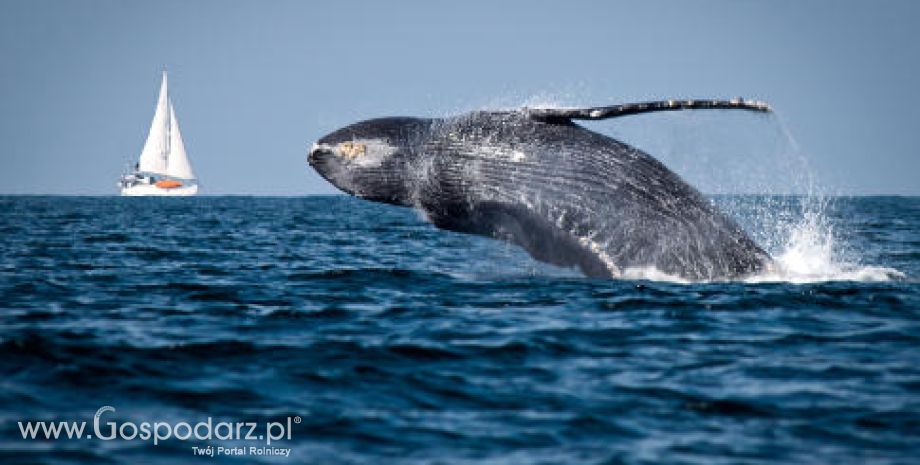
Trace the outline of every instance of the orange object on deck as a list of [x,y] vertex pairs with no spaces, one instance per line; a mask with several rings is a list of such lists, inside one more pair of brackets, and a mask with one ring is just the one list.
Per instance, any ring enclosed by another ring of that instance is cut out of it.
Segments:
[[155,182],[155,186],[159,188],[169,189],[178,187],[183,186],[181,182],[173,180],[163,180]]

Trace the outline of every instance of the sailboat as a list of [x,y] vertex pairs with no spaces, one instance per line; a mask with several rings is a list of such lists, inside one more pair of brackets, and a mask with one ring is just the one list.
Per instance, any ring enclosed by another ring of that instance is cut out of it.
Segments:
[[138,161],[131,172],[122,175],[118,183],[122,196],[190,196],[198,193],[198,181],[194,174],[185,149],[172,101],[169,96],[167,74],[164,69],[156,109],[148,135]]

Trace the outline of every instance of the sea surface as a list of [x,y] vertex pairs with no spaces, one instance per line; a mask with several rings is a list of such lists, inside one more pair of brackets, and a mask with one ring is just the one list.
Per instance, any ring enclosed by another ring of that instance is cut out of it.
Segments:
[[[588,280],[575,271],[533,262],[521,249],[498,241],[437,230],[412,210],[334,196],[294,198],[201,197],[197,198],[0,197],[0,463],[193,463],[436,464],[907,464],[920,462],[920,198],[877,197],[820,199],[745,197],[718,198],[778,260],[774,271],[736,282],[685,283],[646,269],[621,280]],[[86,422],[81,438],[23,438],[23,423],[40,421]],[[140,438],[144,423],[175,433],[157,442]],[[236,423],[245,424],[240,438],[225,436]],[[177,438],[199,423],[201,437]],[[101,435],[92,429],[98,411]],[[211,417],[212,437],[203,433]]]

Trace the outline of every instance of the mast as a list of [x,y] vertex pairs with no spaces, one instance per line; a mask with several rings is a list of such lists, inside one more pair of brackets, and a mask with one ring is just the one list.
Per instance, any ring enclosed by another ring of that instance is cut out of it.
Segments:
[[[166,112],[165,129],[166,127],[164,150],[163,154],[164,164],[168,172],[169,160],[171,149],[171,136],[170,138],[171,123],[170,112]],[[163,75],[163,79],[166,96],[167,107],[171,106],[171,99],[169,95],[167,72],[166,68],[164,65]]]

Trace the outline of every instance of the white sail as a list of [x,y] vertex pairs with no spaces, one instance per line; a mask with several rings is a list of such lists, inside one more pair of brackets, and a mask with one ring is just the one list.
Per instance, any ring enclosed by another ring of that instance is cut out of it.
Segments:
[[169,130],[169,153],[165,175],[172,177],[183,179],[195,179],[184,145],[179,128],[178,121],[175,115],[174,109],[171,100],[169,103],[169,119],[170,123]]
[[169,144],[168,135],[168,100],[167,77],[164,70],[156,111],[149,131],[148,136],[140,157],[138,171],[161,174],[166,174]]

